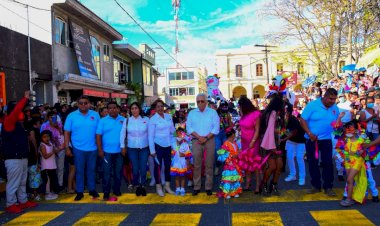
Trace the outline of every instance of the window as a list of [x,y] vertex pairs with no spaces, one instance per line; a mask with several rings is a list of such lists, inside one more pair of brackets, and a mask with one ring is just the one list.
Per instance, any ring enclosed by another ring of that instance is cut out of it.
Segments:
[[235,68],[236,73],[236,77],[242,78],[240,77],[242,77],[242,65],[236,65]]
[[182,80],[187,80],[188,78],[188,73],[186,72],[182,72]]
[[124,84],[127,82],[131,81],[131,70],[130,63],[122,60],[116,57],[115,56],[113,61],[114,71],[114,83],[117,84]]
[[152,84],[152,80],[151,76],[152,72],[151,74],[151,69],[148,65],[144,65],[143,68],[143,80],[144,84],[151,86]]
[[182,96],[195,95],[195,88],[193,87],[183,87],[179,88],[169,88],[169,95],[172,96]]
[[170,88],[169,91],[169,95],[172,96],[178,96],[179,94],[179,89],[177,88]]
[[54,36],[55,42],[59,44],[66,45],[66,23],[62,20],[58,18],[55,18],[55,32]]
[[283,63],[277,63],[277,72],[283,72]]
[[256,76],[263,76],[263,68],[262,64],[256,64]]
[[342,73],[343,73],[343,70],[341,70],[343,66],[344,68],[345,64],[345,61],[339,61],[339,72]]
[[303,75],[304,73],[304,64],[302,62],[298,62],[300,63],[297,63],[297,68],[298,74]]
[[176,80],[181,80],[181,72],[177,72],[176,75]]
[[108,44],[104,44],[103,47],[103,58],[104,62],[109,62],[110,60],[110,49]]
[[100,53],[100,46],[98,41],[95,37],[91,36],[90,37],[92,47],[91,49],[92,51],[93,63],[98,76],[99,80],[101,79],[101,70]]
[[194,72],[188,72],[188,79],[190,80],[194,79]]
[[175,73],[169,73],[169,81],[174,80],[175,80]]
[[195,95],[195,91],[194,87],[189,87],[188,90],[189,90],[188,95]]

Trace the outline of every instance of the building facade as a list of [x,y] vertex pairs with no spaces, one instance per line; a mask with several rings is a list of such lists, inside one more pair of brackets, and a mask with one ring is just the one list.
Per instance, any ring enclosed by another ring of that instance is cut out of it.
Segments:
[[207,75],[207,70],[203,67],[188,67],[184,68],[167,68],[166,73],[166,80],[165,93],[167,103],[174,104],[176,108],[196,108],[196,96],[200,93],[206,92],[206,86],[205,79]]

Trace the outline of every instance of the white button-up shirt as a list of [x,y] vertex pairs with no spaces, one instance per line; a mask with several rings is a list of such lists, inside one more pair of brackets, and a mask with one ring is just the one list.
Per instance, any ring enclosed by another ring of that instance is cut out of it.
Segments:
[[[144,148],[148,147],[149,143],[148,140],[148,136],[149,118],[139,116],[136,118],[132,116],[127,119],[125,119],[121,130],[120,139],[120,147],[123,148],[125,147],[125,138],[127,134],[127,146],[130,148]],[[127,124],[128,121],[128,126]]]
[[210,108],[206,107],[204,111],[202,112],[197,108],[189,112],[186,124],[186,128],[188,133],[190,134],[194,132],[195,132],[201,136],[206,136],[211,133],[215,135],[219,134],[220,126],[220,119],[216,111]]
[[149,143],[150,151],[152,154],[156,153],[155,148],[155,144],[157,144],[163,147],[167,147],[171,146],[171,145],[174,140],[174,134],[175,130],[172,118],[169,114],[164,114],[164,118],[163,118],[157,113],[155,113],[151,118],[149,122]]

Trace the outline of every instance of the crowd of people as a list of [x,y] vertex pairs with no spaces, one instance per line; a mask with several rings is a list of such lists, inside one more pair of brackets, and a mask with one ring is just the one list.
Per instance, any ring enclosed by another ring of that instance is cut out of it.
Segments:
[[[95,183],[100,180],[102,184],[103,200],[114,201],[122,195],[121,186],[123,177],[137,196],[147,196],[147,175],[151,177],[149,185],[155,187],[157,195],[163,197],[165,193],[180,196],[186,195],[186,187],[193,187],[191,195],[196,196],[201,192],[202,182],[207,195],[213,195],[213,185],[216,176],[220,176],[219,189],[215,195],[228,199],[239,196],[242,192],[249,191],[265,196],[280,195],[279,178],[287,165],[289,173],[285,178],[285,182],[298,181],[298,185],[304,186],[307,179],[305,165],[307,160],[312,188],[306,192],[311,194],[323,191],[329,196],[337,196],[333,190],[334,178],[334,160],[338,178],[343,181],[346,175],[346,187],[341,206],[350,206],[364,201],[368,189],[372,193],[372,201],[378,202],[378,191],[370,169],[380,163],[377,146],[380,142],[379,127],[380,92],[377,80],[364,73],[337,77],[331,80],[313,83],[303,88],[292,87],[298,98],[291,100],[279,93],[275,93],[264,99],[249,100],[245,95],[236,100],[211,102],[203,92],[196,96],[197,108],[177,111],[170,109],[160,98],[154,102],[149,112],[144,112],[139,103],[132,103],[126,108],[113,101],[99,104],[95,109],[87,96],[81,96],[72,106],[57,104],[53,107],[43,106],[31,109],[28,105],[29,91],[18,103],[10,102],[1,118],[1,155],[5,169],[1,176],[7,180],[6,191],[6,210],[16,214],[27,208],[36,206],[36,201],[57,199],[61,192],[76,194],[74,201],[80,201],[84,196],[85,187],[93,198],[99,198]],[[174,189],[172,189],[172,177],[174,177]]]

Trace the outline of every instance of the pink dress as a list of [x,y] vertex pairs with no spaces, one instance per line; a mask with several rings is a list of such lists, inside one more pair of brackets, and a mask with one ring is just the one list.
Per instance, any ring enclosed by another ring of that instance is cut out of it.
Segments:
[[[56,169],[57,167],[55,157],[55,155],[53,155],[46,159],[41,155],[41,170],[52,169]],[[41,143],[40,147],[41,145],[45,146],[46,152],[49,153],[53,152],[53,145],[51,143],[48,145],[44,144],[46,143]]]
[[242,151],[239,155],[239,165],[242,170],[252,172],[260,168],[261,158],[259,155],[259,141],[256,141],[253,148],[249,148],[249,145],[254,136],[255,131],[256,121],[261,115],[260,111],[256,111],[252,112],[245,116],[241,118],[239,123],[241,131],[241,139]]

